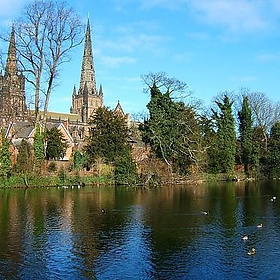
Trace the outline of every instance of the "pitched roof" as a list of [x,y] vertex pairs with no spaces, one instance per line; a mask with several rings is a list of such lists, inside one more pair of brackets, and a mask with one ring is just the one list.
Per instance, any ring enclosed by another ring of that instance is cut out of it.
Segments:
[[17,137],[18,138],[29,138],[32,133],[34,129],[34,124],[30,122],[25,122],[21,121],[23,122],[17,122],[12,124],[12,125],[14,129],[14,133]]

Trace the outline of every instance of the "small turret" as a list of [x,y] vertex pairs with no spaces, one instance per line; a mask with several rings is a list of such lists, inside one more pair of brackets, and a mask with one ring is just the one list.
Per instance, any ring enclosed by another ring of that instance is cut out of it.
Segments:
[[98,94],[101,96],[103,96],[103,89],[101,83],[100,85]]

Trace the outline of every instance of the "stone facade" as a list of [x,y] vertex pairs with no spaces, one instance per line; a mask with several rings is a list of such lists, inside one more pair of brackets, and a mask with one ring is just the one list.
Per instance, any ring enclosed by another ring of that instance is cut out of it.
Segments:
[[[78,91],[74,85],[72,96],[72,105],[70,109],[70,113],[50,112],[47,113],[47,124],[57,125],[62,124],[69,133],[69,135],[73,140],[75,148],[80,148],[83,144],[85,138],[88,134],[89,128],[89,120],[96,110],[103,106],[103,90],[101,84],[97,92],[96,86],[95,71],[92,47],[91,39],[90,24],[88,19],[85,37],[84,51],[81,68],[80,83]],[[0,74],[0,125],[3,129],[12,123],[21,122],[23,121],[32,123],[34,112],[27,109],[25,97],[25,76],[18,70],[16,55],[16,45],[14,28],[12,27],[7,59],[5,71],[4,75]],[[129,115],[125,114],[119,102],[118,102],[114,111],[126,118],[129,126]]]
[[83,122],[87,123],[89,119],[94,113],[96,109],[103,106],[103,93],[101,85],[98,93],[96,88],[95,69],[94,65],[92,47],[90,29],[90,24],[88,19],[85,40],[84,51],[83,56],[82,65],[80,81],[80,86],[77,92],[75,85],[74,87],[72,97],[72,106],[69,112],[80,115]]
[[0,73],[0,124],[3,126],[7,125],[12,122],[24,119],[27,115],[27,111],[25,95],[25,78],[18,68],[17,63],[15,42],[15,38],[14,27],[12,28],[9,45],[8,52],[4,74]]

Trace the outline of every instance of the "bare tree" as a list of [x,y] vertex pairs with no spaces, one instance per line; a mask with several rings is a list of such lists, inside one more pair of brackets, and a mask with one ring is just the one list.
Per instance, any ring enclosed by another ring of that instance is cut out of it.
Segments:
[[264,145],[265,149],[267,146],[267,140],[268,142],[267,136],[271,128],[276,122],[280,120],[280,103],[270,100],[264,92],[253,92],[248,88],[241,88],[237,94],[236,94],[235,98],[236,112],[241,110],[243,98],[246,96],[248,97],[249,105],[252,111],[252,116],[255,127],[258,127],[258,131],[261,132]]
[[84,27],[79,18],[72,8],[68,8],[65,2],[56,2],[52,0],[36,0],[29,4],[23,9],[21,18],[15,24],[15,32],[17,36],[17,49],[19,56],[19,60],[23,68],[26,75],[27,81],[31,83],[34,88],[34,102],[36,121],[39,121],[39,105],[41,99],[43,99],[44,106],[43,121],[46,122],[46,116],[48,109],[49,102],[53,87],[55,86],[55,81],[59,74],[60,66],[64,63],[69,62],[71,58],[70,51],[81,43],[83,39]]
[[268,141],[267,137],[268,133],[273,125],[275,124],[275,122],[280,120],[280,103],[275,103],[268,98],[265,93],[261,92],[252,92],[248,94],[249,103],[252,110],[254,122],[257,127],[261,128],[263,139],[265,143],[265,149],[267,146],[267,141]]
[[150,92],[150,89],[154,86],[152,85],[156,85],[158,89],[162,92],[168,92],[173,99],[176,98],[183,98],[187,96],[190,96],[190,92],[186,92],[187,87],[188,87],[186,83],[179,80],[175,78],[171,78],[164,72],[158,72],[154,73],[150,73],[145,75],[141,75],[141,78],[145,86],[147,86],[148,87],[144,88],[144,92]]

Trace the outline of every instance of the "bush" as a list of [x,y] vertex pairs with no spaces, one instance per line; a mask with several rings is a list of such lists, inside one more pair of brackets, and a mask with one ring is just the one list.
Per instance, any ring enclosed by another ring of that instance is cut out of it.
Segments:
[[49,172],[56,172],[57,171],[57,167],[55,162],[51,162],[48,166],[47,169]]

